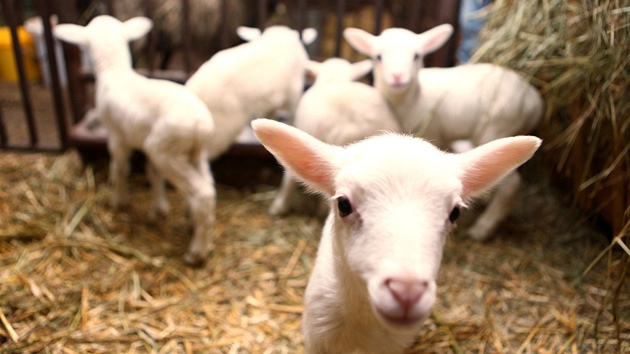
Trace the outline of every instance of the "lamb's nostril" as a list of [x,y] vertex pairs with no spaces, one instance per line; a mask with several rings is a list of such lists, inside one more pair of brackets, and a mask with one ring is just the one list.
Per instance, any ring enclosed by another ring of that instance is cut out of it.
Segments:
[[414,306],[421,298],[428,287],[428,281],[419,280],[414,278],[388,278],[385,283],[394,298],[403,308],[406,312]]
[[400,73],[394,73],[396,74],[392,74],[392,78],[393,78],[395,83],[400,83],[402,79],[402,74]]

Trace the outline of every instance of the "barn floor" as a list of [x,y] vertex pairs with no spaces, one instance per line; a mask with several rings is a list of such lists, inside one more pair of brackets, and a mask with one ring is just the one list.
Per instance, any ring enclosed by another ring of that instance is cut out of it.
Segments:
[[[321,226],[320,219],[296,214],[285,218],[270,218],[265,212],[274,194],[274,187],[263,185],[238,189],[219,184],[215,247],[208,262],[200,268],[191,268],[181,262],[191,233],[183,200],[171,189],[172,212],[162,221],[148,221],[149,195],[144,175],[132,175],[130,185],[133,204],[119,212],[109,208],[106,168],[83,166],[76,151],[60,155],[1,153],[0,164],[0,353],[302,353],[300,321],[302,295],[315,254]],[[628,279],[618,282],[628,264],[618,247],[588,267],[609,244],[605,236],[589,226],[578,212],[559,203],[562,196],[543,181],[534,181],[530,177],[513,213],[502,226],[497,237],[486,243],[476,243],[462,236],[467,220],[447,242],[438,285],[438,299],[431,318],[426,321],[410,353],[551,353],[630,352],[630,296]]]

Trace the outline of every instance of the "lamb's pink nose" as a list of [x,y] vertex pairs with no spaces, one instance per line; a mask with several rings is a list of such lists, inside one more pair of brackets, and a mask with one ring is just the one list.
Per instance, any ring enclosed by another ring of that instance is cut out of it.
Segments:
[[398,277],[400,278],[390,278],[386,280],[386,285],[396,300],[404,310],[405,314],[419,301],[428,287],[428,282],[414,278]]
[[395,84],[400,84],[402,80],[402,74],[400,73],[396,73],[392,74],[392,76],[393,79]]

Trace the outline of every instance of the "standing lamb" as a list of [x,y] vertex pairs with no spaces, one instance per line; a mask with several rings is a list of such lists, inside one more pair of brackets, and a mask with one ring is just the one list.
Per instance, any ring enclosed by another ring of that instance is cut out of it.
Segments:
[[[387,29],[378,37],[359,29],[347,28],[344,32],[345,39],[357,50],[373,59],[374,65],[375,86],[385,96],[400,120],[404,132],[412,132],[426,139],[441,148],[449,148],[457,140],[469,140],[475,147],[499,138],[529,133],[538,125],[543,113],[543,102],[537,90],[515,72],[499,66],[490,64],[471,64],[448,68],[423,68],[423,56],[442,47],[454,30],[448,23],[419,34],[400,28]],[[484,212],[467,232],[475,239],[483,240],[488,238],[509,212],[521,183],[520,175],[516,171],[507,177],[498,189]]]
[[140,38],[150,31],[153,23],[148,18],[138,17],[122,22],[110,16],[97,16],[85,27],[72,24],[60,24],[54,28],[54,35],[63,41],[87,47],[95,72],[96,80],[96,109],[108,131],[108,149],[111,157],[110,178],[113,183],[112,203],[115,208],[127,202],[126,180],[129,170],[129,158],[133,148],[143,151],[147,157],[147,173],[152,186],[154,214],[166,214],[170,206],[164,192],[164,178],[170,182],[184,195],[187,200],[194,224],[194,234],[184,259],[188,264],[195,264],[204,260],[212,246],[212,225],[215,219],[216,193],[208,162],[208,148],[213,139],[214,125],[211,114],[203,102],[194,94],[181,85],[171,82],[147,78],[136,73],[132,67],[128,42]]
[[[327,143],[335,145],[345,145],[383,131],[400,132],[400,127],[383,96],[374,88],[366,84],[354,81],[364,76],[372,70],[371,60],[365,60],[352,64],[345,59],[337,58],[332,58],[321,63],[310,60],[307,64],[307,70],[316,77],[314,84],[303,95],[298,105],[295,117],[294,126]],[[285,171],[279,193],[270,208],[270,214],[275,215],[283,214],[289,211],[292,197],[296,189],[296,182],[290,172]]]
[[343,148],[324,143],[297,129],[271,120],[259,119],[252,123],[256,136],[281,162],[309,187],[328,198],[330,210],[322,235],[314,267],[306,288],[303,330],[306,353],[400,353],[413,342],[436,299],[436,280],[446,237],[453,227],[462,207],[471,199],[482,194],[531,157],[541,143],[539,138],[524,136],[500,139],[461,154],[444,153],[423,139],[393,134],[375,136]]
[[[220,51],[200,67],[186,83],[187,87],[201,98],[212,113],[215,123],[216,136],[211,143],[210,159],[214,159],[229,148],[239,134],[254,117],[270,116],[279,109],[286,109],[292,119],[300,97],[304,89],[305,67],[308,57],[300,38],[300,33],[285,26],[271,26],[262,33],[259,29],[239,26],[238,33],[241,38],[251,41],[235,47]],[[315,29],[304,29],[302,36],[305,44],[312,42],[317,36]]]

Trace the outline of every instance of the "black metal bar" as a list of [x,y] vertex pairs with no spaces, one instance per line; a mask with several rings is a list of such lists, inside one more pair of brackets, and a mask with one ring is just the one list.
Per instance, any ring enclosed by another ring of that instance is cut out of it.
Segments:
[[416,33],[420,32],[419,31],[420,14],[421,12],[422,1],[418,1],[410,0],[411,4],[410,13],[408,17],[407,28]]
[[[148,74],[149,77],[153,77],[156,66],[155,62],[156,54],[156,40],[155,29],[153,29],[148,33],[147,40],[147,50]],[[152,0],[144,0],[145,8],[145,16],[149,18],[153,19],[155,10],[154,5]]]
[[114,17],[116,16],[113,4],[113,0],[107,0],[105,1],[107,12],[110,16]]
[[5,125],[4,120],[2,113],[2,106],[0,106],[0,147],[5,148],[8,146],[8,138]]
[[229,20],[228,22],[229,10],[229,2],[226,0],[221,0],[220,33],[220,49],[226,49],[229,45],[229,35],[230,37],[228,26]]
[[17,31],[18,29],[18,23],[15,12],[10,0],[1,0],[2,8],[6,21],[10,28],[10,29],[15,60],[19,78],[19,84],[21,92],[24,111],[25,112],[30,144],[34,146],[38,144],[38,139],[35,120],[34,119],[29,89],[27,83],[22,52]]
[[257,27],[261,29],[264,29],[266,24],[267,18],[268,4],[268,0],[260,0],[258,1],[257,22]]
[[307,7],[306,0],[298,0],[297,23],[294,27],[301,35],[302,30],[306,27],[307,18],[306,14],[307,10]]
[[50,22],[51,13],[50,2],[49,0],[38,0],[36,3],[42,20],[44,31],[44,38],[46,46],[51,82],[50,88],[52,93],[59,138],[62,148],[64,149],[68,147],[68,131],[66,121],[66,115],[64,107],[58,70],[58,66],[56,52],[52,32],[52,28]]
[[[79,48],[74,45],[62,42],[66,66],[66,70],[68,82],[68,91],[70,99],[70,103],[72,114],[72,123],[75,124],[82,120],[87,110],[87,94],[85,82],[82,74],[81,53]],[[78,12],[75,6],[76,0],[57,0],[57,13],[60,23],[77,23],[79,18]]]
[[[459,10],[459,0],[443,0],[437,8],[435,17],[439,24],[450,23],[455,29],[457,32],[457,21]],[[454,44],[457,33],[454,33],[445,45],[438,51],[434,53],[436,58],[437,66],[449,67],[455,65],[455,46]]]
[[342,33],[344,29],[343,26],[343,22],[346,4],[346,0],[337,1],[336,16],[337,23],[336,24],[335,48],[335,56],[340,58],[342,39]]
[[187,75],[192,74],[191,53],[192,52],[191,47],[190,28],[191,24],[190,20],[191,16],[190,1],[188,0],[182,0],[182,20],[181,25],[182,41],[184,57],[184,69]]
[[382,22],[384,7],[384,1],[382,0],[375,0],[374,2],[375,12],[374,33],[376,35],[380,34],[382,27]]

